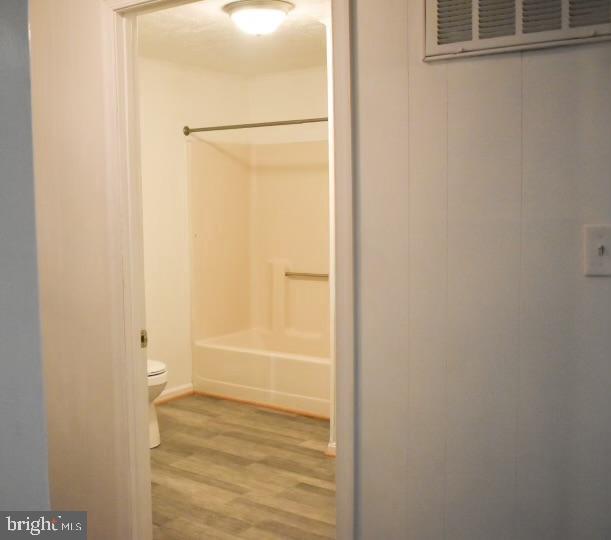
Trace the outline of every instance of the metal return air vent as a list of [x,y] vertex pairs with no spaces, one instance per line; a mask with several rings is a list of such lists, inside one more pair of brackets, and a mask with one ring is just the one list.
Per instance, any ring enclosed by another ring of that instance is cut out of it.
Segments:
[[522,23],[523,33],[528,34],[546,31],[561,30],[562,26],[562,0],[524,0],[522,10]]
[[611,0],[569,0],[569,27],[574,28],[603,24],[607,23],[611,23]]
[[437,0],[437,42],[442,45],[472,40],[472,13],[471,0]]
[[517,50],[574,44],[611,39],[611,0],[426,0],[426,60],[430,60],[469,55],[489,54]]
[[516,32],[516,0],[479,0],[478,5],[478,34],[480,39],[488,39],[505,36],[513,36]]

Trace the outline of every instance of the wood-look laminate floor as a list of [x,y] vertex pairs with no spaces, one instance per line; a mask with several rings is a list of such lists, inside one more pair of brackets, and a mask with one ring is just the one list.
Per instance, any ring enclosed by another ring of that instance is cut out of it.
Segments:
[[155,540],[211,540],[234,539],[265,540],[313,540],[335,538],[335,460],[324,455],[328,437],[329,423],[243,404],[201,396],[189,396],[157,407],[161,434],[161,446],[151,451],[154,535]]

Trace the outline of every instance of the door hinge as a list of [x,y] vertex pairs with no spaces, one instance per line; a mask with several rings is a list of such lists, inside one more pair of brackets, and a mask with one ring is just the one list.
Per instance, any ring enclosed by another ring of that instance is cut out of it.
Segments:
[[140,339],[141,348],[147,348],[148,342],[148,334],[146,329],[142,329],[144,330],[141,330]]

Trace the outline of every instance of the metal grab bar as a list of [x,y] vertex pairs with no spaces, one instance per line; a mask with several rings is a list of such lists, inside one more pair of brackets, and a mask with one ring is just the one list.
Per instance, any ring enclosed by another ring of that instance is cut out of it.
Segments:
[[313,273],[300,272],[296,272],[286,271],[285,273],[285,277],[290,278],[316,279],[327,280],[329,279],[329,274]]

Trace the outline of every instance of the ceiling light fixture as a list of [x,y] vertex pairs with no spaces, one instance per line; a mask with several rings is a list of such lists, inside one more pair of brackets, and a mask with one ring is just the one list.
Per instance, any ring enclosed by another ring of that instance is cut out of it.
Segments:
[[289,11],[293,9],[293,4],[283,0],[240,0],[226,5],[223,9],[226,11],[234,22],[243,32],[254,35],[264,35],[273,33],[281,25]]

